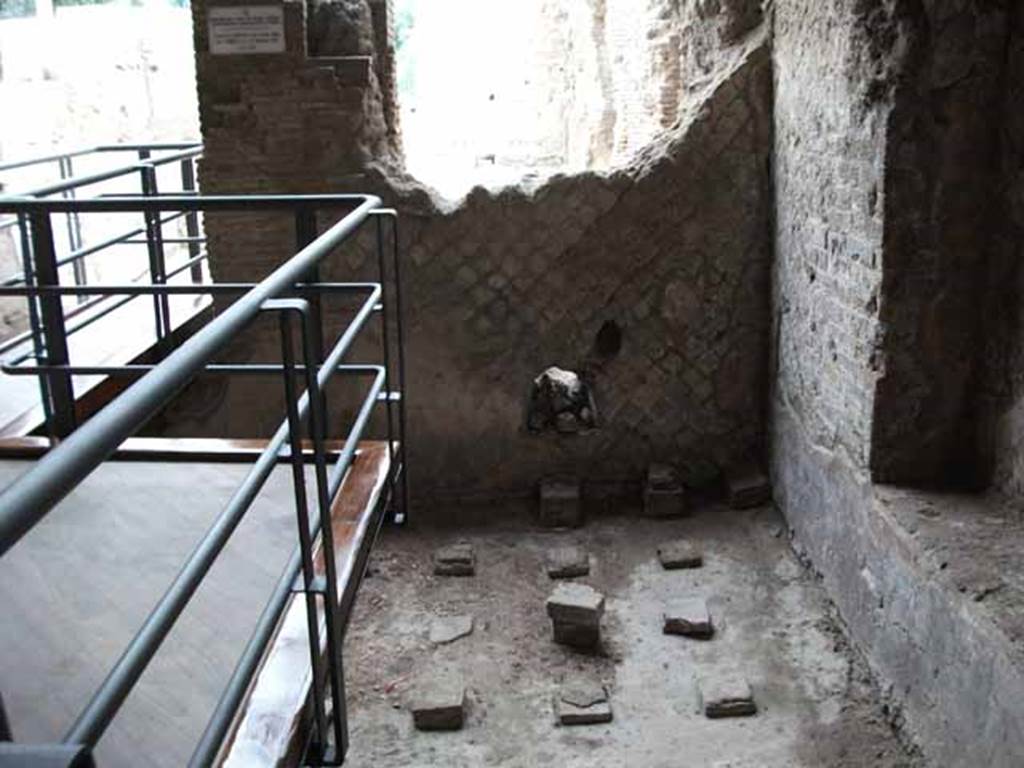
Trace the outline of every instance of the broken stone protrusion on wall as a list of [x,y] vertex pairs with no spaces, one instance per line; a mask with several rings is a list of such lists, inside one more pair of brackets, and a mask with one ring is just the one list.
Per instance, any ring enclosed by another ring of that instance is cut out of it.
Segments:
[[596,427],[596,408],[589,388],[577,373],[553,365],[540,374],[532,383],[527,415],[527,429],[535,433],[554,431],[561,434],[574,434]]
[[771,485],[766,473],[756,464],[750,463],[736,466],[727,473],[727,484],[729,503],[733,509],[747,509],[768,503],[772,499]]
[[558,723],[565,726],[598,724],[611,722],[613,717],[607,689],[603,685],[587,682],[573,682],[563,686],[555,698],[555,707]]
[[474,576],[476,560],[472,544],[461,542],[443,547],[437,550],[434,555],[434,574],[441,576]]
[[578,478],[567,476],[548,477],[541,481],[539,495],[540,495],[539,508],[541,525],[548,528],[576,527],[582,524],[582,511],[580,482]]
[[676,600],[663,611],[663,633],[703,639],[710,639],[714,633],[712,619],[705,600],[701,598],[688,598]]
[[648,470],[644,492],[644,514],[649,517],[663,518],[680,516],[686,512],[685,489],[674,467],[664,464],[652,464]]
[[681,539],[666,543],[658,547],[657,552],[658,559],[664,569],[668,570],[698,568],[703,565],[703,556],[700,548],[689,540]]
[[547,557],[547,575],[553,579],[563,579],[579,577],[588,575],[590,570],[589,555],[587,551],[580,547],[575,545],[555,548],[549,551]]
[[415,728],[422,731],[457,730],[462,728],[465,717],[466,699],[464,682],[456,676],[442,672],[440,676],[424,683],[416,694],[411,707]]
[[558,585],[546,601],[546,610],[552,621],[555,642],[583,649],[593,649],[600,645],[600,621],[604,611],[605,603],[605,596],[588,585],[573,583],[563,583]]
[[707,718],[718,718],[756,715],[757,708],[749,682],[738,674],[730,670],[719,672],[708,672],[702,675],[699,681],[699,692],[702,709]]

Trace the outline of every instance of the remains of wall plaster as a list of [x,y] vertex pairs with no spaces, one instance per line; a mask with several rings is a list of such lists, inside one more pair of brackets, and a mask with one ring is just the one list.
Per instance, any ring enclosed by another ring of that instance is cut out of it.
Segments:
[[[352,86],[338,68],[302,56],[301,4],[285,2],[290,52],[281,56],[220,61],[206,53],[204,4],[196,3],[197,54],[206,155],[200,172],[204,191],[376,191],[401,212],[406,294],[411,467],[417,492],[521,492],[550,472],[577,471],[593,480],[615,483],[637,479],[650,460],[682,462],[694,480],[706,480],[716,467],[761,449],[769,271],[767,163],[770,133],[768,51],[762,29],[720,52],[717,67],[695,105],[630,167],[614,174],[557,177],[533,192],[474,190],[456,210],[442,210],[419,185],[373,170],[393,161],[380,102],[379,57],[373,56],[366,81]],[[523,408],[533,376],[551,364],[585,372],[601,409],[601,429],[577,436],[532,436],[523,427]],[[214,274],[218,280],[253,279],[294,249],[290,222],[211,216],[206,219]],[[269,431],[280,412],[269,407],[265,384],[234,380],[224,404],[204,428],[234,434]],[[323,273],[330,279],[356,279],[374,276],[375,252],[369,235],[341,253]],[[609,319],[622,327],[622,349],[610,360],[594,354],[595,336]],[[269,334],[235,350],[250,359],[275,350]]]

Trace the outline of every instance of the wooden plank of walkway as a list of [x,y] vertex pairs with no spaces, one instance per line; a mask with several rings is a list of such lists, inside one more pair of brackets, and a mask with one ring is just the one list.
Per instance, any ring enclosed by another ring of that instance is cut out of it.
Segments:
[[[237,715],[215,765],[223,766],[298,766],[310,734],[312,681],[304,594],[294,594],[289,598],[273,638],[262,659],[244,703]],[[359,554],[367,538],[375,535],[377,523],[374,513],[383,492],[390,465],[386,441],[362,443],[332,508],[331,517],[337,573],[339,599],[343,617],[347,617],[362,575]],[[313,557],[315,570],[322,575],[324,564],[319,542]],[[320,653],[325,653],[325,636],[321,628]]]

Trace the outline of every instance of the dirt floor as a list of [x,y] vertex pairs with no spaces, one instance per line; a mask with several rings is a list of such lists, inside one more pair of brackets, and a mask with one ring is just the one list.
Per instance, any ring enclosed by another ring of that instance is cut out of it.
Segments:
[[[524,509],[476,509],[454,514],[446,524],[386,530],[378,544],[349,629],[346,652],[351,739],[348,766],[576,766],[623,765],[656,768],[687,765],[725,768],[922,766],[892,732],[893,714],[884,707],[863,663],[850,651],[822,589],[791,553],[781,520],[771,508],[739,512],[712,505],[679,520],[648,520],[634,513],[598,517],[579,530],[552,532],[537,529]],[[602,653],[588,656],[554,644],[544,601],[555,585],[544,569],[547,549],[564,544],[579,544],[591,553],[591,574],[578,580],[607,594]],[[414,730],[408,706],[419,685],[443,673],[463,677],[468,691],[468,717],[462,731],[425,733]],[[615,720],[607,725],[557,727],[551,703],[560,683],[581,677],[607,685]],[[759,714],[746,718],[707,720],[699,708],[698,678],[723,670],[740,671],[751,683]],[[706,642],[661,633],[661,608],[671,597],[704,596],[717,626],[715,637]],[[462,540],[472,543],[478,557],[475,577],[434,577],[430,558],[435,548]],[[702,546],[706,564],[699,570],[664,571],[655,556],[659,542],[688,537]],[[433,616],[472,614],[476,622],[472,636],[434,647],[427,637]]]

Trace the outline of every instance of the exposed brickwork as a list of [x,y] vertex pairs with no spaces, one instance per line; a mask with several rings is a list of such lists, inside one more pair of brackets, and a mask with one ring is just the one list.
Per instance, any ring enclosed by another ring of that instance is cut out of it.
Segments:
[[[307,57],[305,12],[302,2],[284,1],[287,52],[283,54],[237,55],[211,55],[208,50],[205,2],[193,6],[201,123],[206,152],[199,168],[204,192],[279,192],[336,189],[342,179],[363,169],[370,161],[394,165],[398,161],[394,130],[388,126],[377,72],[389,71],[370,53]],[[317,44],[323,49],[366,44],[326,34]],[[213,217],[213,224],[207,228],[214,243],[220,233]],[[232,0],[223,4],[246,4]],[[372,29],[366,33],[372,42]]]
[[805,424],[817,445],[844,453],[856,466],[867,466],[874,388],[880,362],[873,344],[877,331],[881,268],[885,105],[870,103],[871,71],[861,59],[863,38],[852,1],[831,3],[831,10],[809,0],[784,0],[775,7],[775,170],[776,221],[774,286],[776,398],[781,407],[792,409]]
[[[478,188],[456,210],[442,211],[419,186],[373,170],[372,160],[389,159],[387,141],[360,145],[360,137],[387,134],[374,74],[362,89],[340,84],[335,69],[321,70],[295,52],[271,61],[214,62],[199,52],[208,158],[203,166],[205,190],[376,191],[401,212],[408,323],[409,416],[414,484],[420,493],[529,491],[543,475],[567,472],[614,483],[638,482],[651,461],[696,463],[710,459],[723,465],[761,448],[764,433],[763,406],[770,250],[768,241],[769,55],[762,35],[724,53],[705,104],[688,112],[671,133],[645,151],[634,166],[606,177],[590,174],[553,180],[531,194],[513,188],[494,194]],[[525,401],[533,377],[552,364],[580,371],[589,379],[598,404],[602,427],[587,435],[557,437],[528,435],[523,427]],[[214,273],[220,279],[248,279],[264,273],[294,246],[290,221],[216,218],[209,226]],[[270,429],[273,410],[262,384],[238,380],[231,384],[226,405],[204,428],[236,434]],[[372,278],[377,267],[371,231],[325,268],[326,278]],[[595,336],[606,320],[618,322],[624,335],[621,352],[609,361],[592,354]],[[290,36],[302,41],[300,6],[287,3]],[[215,96],[226,89],[234,95],[226,124]],[[253,341],[238,353],[252,359],[275,348]],[[337,128],[351,93],[353,134]],[[358,112],[372,101],[369,118]]]
[[[777,0],[775,7],[776,224],[775,301],[776,376],[771,435],[773,495],[792,529],[794,545],[811,559],[844,617],[852,639],[863,649],[884,684],[898,722],[938,764],[1012,764],[1020,748],[1020,708],[1020,672],[1003,651],[1007,646],[971,610],[976,603],[948,579],[956,561],[955,547],[923,550],[917,525],[897,531],[880,478],[928,482],[945,481],[961,455],[970,463],[975,435],[961,427],[979,404],[972,402],[980,287],[989,235],[999,231],[1002,244],[981,309],[1002,337],[991,334],[985,360],[993,407],[986,440],[1006,489],[1018,482],[1024,421],[1019,415],[1024,367],[1020,365],[1020,219],[1008,225],[984,215],[1001,209],[987,191],[1010,189],[1004,208],[1012,210],[1021,166],[1020,77],[1012,67],[1000,74],[1002,13],[1012,4],[913,2],[894,0]],[[1005,133],[1002,154],[1004,185],[988,170],[1000,112],[994,97],[1004,83]],[[908,493],[912,518],[930,511]]]

